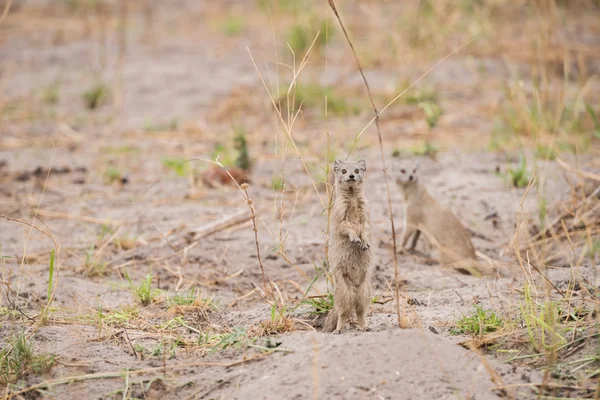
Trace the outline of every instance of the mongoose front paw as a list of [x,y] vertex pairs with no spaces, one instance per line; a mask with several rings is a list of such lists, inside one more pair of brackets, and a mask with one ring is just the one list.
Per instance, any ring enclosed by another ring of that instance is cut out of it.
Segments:
[[361,243],[361,239],[357,236],[350,236],[350,240],[352,243],[356,243],[360,245]]
[[332,333],[332,335],[337,335],[342,333],[342,330],[340,329],[335,329]]
[[364,241],[362,241],[360,245],[361,245],[361,249],[364,250],[368,249],[370,248],[370,244],[368,242]]

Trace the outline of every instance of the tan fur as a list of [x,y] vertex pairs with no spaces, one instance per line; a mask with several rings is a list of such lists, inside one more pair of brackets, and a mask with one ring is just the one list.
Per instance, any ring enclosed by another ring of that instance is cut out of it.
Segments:
[[[370,267],[373,256],[370,246],[371,240],[371,230],[369,208],[367,200],[364,194],[363,180],[366,169],[366,163],[363,159],[356,162],[343,162],[336,159],[334,168],[335,176],[335,198],[331,214],[332,227],[329,246],[329,261],[335,287],[334,292],[334,307],[326,319],[324,330],[330,332],[341,332],[347,322],[355,313],[360,328],[366,328],[365,314],[368,308],[370,300]],[[349,179],[350,174],[354,176],[355,182]]]
[[405,221],[400,243],[403,248],[414,249],[422,232],[433,246],[440,251],[440,262],[444,265],[451,268],[476,275],[491,275],[495,273],[495,269],[491,263],[477,261],[476,253],[468,233],[456,216],[448,209],[437,202],[434,198],[430,196],[426,189],[419,179],[416,165],[406,164],[398,166],[395,170],[397,184],[402,188],[404,197]]

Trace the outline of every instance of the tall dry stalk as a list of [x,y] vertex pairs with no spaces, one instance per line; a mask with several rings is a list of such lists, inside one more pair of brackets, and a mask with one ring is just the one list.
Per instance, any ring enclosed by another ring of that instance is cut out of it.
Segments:
[[245,199],[250,209],[253,223],[253,229],[255,236],[255,240],[257,256],[260,268],[262,273],[263,285],[265,296],[268,295],[267,289],[266,278],[261,256],[260,254],[260,250],[258,238],[258,233],[256,221],[256,211],[254,207],[253,203],[248,194],[248,189],[249,185],[244,182],[241,186],[245,196]]
[[329,4],[337,19],[353,54],[355,60],[365,85],[369,99],[375,115],[375,121],[379,144],[387,196],[390,223],[392,236],[395,283],[395,294],[398,326],[402,328],[406,326],[406,322],[404,316],[404,307],[401,308],[403,312],[401,317],[399,289],[399,267],[397,257],[397,248],[393,209],[391,199],[391,193],[388,180],[387,169],[382,139],[379,122],[379,113],[373,99],[368,82],[365,76],[356,52],[339,15],[337,9],[333,0],[328,0]]

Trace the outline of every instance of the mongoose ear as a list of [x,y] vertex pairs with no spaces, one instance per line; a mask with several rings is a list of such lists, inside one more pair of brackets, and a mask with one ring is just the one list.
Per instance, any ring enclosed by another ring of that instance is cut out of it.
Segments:
[[341,166],[342,161],[338,159],[337,158],[334,162],[334,172],[340,171],[339,170]]
[[360,159],[356,162],[358,163],[361,170],[366,171],[366,160],[364,159]]

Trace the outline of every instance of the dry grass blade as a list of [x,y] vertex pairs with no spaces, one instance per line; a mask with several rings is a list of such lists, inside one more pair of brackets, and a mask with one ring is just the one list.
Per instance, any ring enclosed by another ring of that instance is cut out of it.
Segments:
[[267,282],[264,268],[260,252],[258,237],[258,233],[256,221],[256,211],[254,207],[253,203],[248,194],[248,189],[249,185],[245,183],[240,186],[244,192],[246,200],[251,212],[251,216],[253,224],[253,229],[255,237],[256,252],[260,268],[261,268],[263,283],[263,288],[265,295],[268,294],[267,289]]
[[1,27],[10,10],[11,4],[12,4],[12,0],[8,0],[5,5],[2,15],[0,17],[0,25]]
[[339,15],[337,9],[333,0],[329,0],[329,4],[337,19],[342,29],[346,39],[351,49],[358,68],[366,87],[368,96],[375,114],[375,119],[379,143],[381,158],[383,166],[384,180],[386,188],[389,214],[393,246],[393,253],[395,280],[395,290],[398,325],[403,328],[405,324],[401,315],[400,307],[399,284],[400,279],[399,274],[399,267],[397,257],[397,247],[394,220],[394,216],[391,198],[391,194],[388,180],[384,149],[379,123],[379,113],[375,105],[368,82],[365,76],[356,52]]
[[[34,385],[18,391],[7,394],[6,399],[9,400],[15,397],[22,398],[22,395],[37,390],[64,384],[69,384],[73,382],[98,379],[122,378],[124,372],[110,372],[90,374],[79,375],[50,380]],[[229,368],[238,365],[265,358],[269,353],[263,353],[229,363],[203,362],[192,362],[169,365],[169,368],[176,369],[205,366],[210,367],[222,367]],[[140,375],[158,372],[164,372],[164,366],[132,371],[127,372],[131,375]]]
[[[46,304],[42,312],[42,315],[46,315],[46,312],[49,308],[58,286],[58,278],[60,270],[60,254],[61,246],[59,241],[57,237],[51,232],[40,228],[26,221],[19,219],[9,217],[4,215],[0,215],[0,218],[25,225],[40,232],[51,239],[53,243],[55,248],[56,262],[56,268],[55,272],[54,283],[52,287]],[[44,318],[40,318],[34,328],[30,335],[44,322]],[[23,257],[27,256],[24,253]]]

